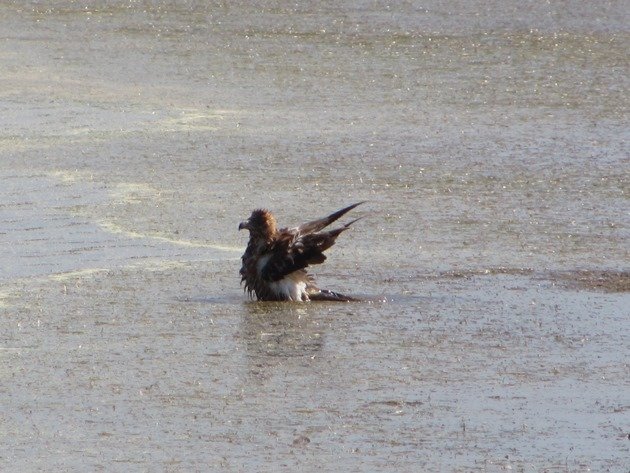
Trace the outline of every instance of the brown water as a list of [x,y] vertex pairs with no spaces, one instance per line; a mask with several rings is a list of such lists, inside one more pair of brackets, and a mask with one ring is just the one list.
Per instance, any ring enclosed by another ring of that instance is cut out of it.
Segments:
[[[39,3],[3,2],[0,10],[0,467],[6,471],[628,471],[630,454],[629,275],[628,8],[621,2],[436,2],[394,4],[355,2],[310,5],[188,2],[104,2],[87,6],[69,2]],[[235,229],[254,207],[266,206],[276,212],[281,224],[293,225],[365,198],[370,201],[355,213],[366,216],[332,248],[326,265],[312,269],[321,286],[380,302],[341,304],[267,304],[246,301],[237,272],[246,236]]]

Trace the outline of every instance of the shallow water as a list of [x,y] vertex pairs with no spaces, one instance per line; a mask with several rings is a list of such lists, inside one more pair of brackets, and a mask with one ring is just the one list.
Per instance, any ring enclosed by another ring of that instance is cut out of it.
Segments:
[[[7,1],[0,8],[0,180],[0,401],[0,461],[3,471],[73,470],[383,471],[626,471],[630,451],[628,336],[629,279],[628,148],[628,24],[623,2],[573,2],[565,8],[541,2],[433,2],[398,6],[364,2],[311,6],[294,5],[100,2],[97,9],[59,1],[52,6]],[[292,225],[367,198],[355,215],[366,216],[332,248],[326,265],[312,269],[320,285],[372,301],[346,304],[274,304],[248,302],[238,283],[239,258],[246,241],[235,229],[252,208],[264,206],[275,211],[281,224]]]

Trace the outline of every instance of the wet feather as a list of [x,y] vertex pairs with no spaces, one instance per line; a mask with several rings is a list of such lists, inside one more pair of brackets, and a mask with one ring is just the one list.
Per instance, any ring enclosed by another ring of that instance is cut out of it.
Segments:
[[241,279],[249,295],[263,301],[297,301],[320,300],[348,301],[354,299],[331,291],[319,289],[311,275],[305,270],[308,266],[323,263],[326,259],[325,251],[335,244],[337,237],[359,219],[353,220],[340,227],[327,231],[322,230],[362,203],[360,202],[344,208],[325,217],[305,223],[297,227],[277,229],[276,220],[272,213],[265,209],[254,210],[249,219],[239,224],[239,229],[248,229],[251,235],[246,250],[242,257],[242,266],[240,270]]

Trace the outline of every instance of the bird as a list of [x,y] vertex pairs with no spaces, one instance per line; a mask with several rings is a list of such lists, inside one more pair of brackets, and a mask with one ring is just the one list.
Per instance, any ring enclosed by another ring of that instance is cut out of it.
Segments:
[[325,217],[310,221],[293,228],[278,228],[274,215],[267,209],[255,209],[249,218],[239,224],[239,231],[245,229],[249,231],[249,241],[242,258],[242,266],[240,270],[241,280],[250,297],[262,301],[294,301],[298,302],[315,301],[353,301],[357,299],[330,290],[320,289],[306,269],[309,265],[320,264],[327,259],[323,252],[333,246],[338,236],[362,217],[358,218],[335,229],[326,231],[322,230],[364,202],[359,202],[341,209]]

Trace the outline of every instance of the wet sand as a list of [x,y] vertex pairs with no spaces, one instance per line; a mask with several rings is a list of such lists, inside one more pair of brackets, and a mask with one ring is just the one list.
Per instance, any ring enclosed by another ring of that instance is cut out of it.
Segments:
[[559,278],[567,282],[567,284],[590,290],[596,290],[606,292],[630,292],[630,273],[626,271],[596,271],[583,270],[579,271],[560,275]]
[[[630,454],[629,280],[628,149],[628,31],[621,2],[571,2],[571,8],[503,2],[390,6],[358,3],[321,6],[238,4],[131,4],[111,1],[89,9],[70,2],[25,6],[15,1],[0,5],[0,182],[0,470],[11,471],[626,471]],[[235,230],[255,206],[275,210],[282,225],[293,225],[366,198],[356,215],[365,217],[340,238],[325,264],[312,270],[321,286],[363,298],[363,303],[280,304],[250,302],[239,285],[238,270],[246,236]]]

